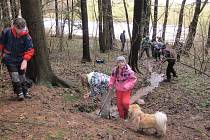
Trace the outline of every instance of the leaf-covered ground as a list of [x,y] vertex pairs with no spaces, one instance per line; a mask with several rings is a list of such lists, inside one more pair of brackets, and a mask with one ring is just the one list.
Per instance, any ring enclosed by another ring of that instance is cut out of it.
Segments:
[[[110,74],[112,67],[115,65],[114,60],[115,56],[122,54],[116,50],[106,54],[101,54],[92,49],[91,54],[99,58],[105,59],[105,64],[95,64],[94,57],[92,57],[93,62],[82,64],[80,63],[82,56],[80,46],[73,46],[67,44],[68,48],[63,52],[58,52],[53,49],[51,51],[50,58],[52,67],[56,75],[70,80],[79,88],[77,90],[62,88],[55,88],[48,85],[35,85],[30,89],[30,93],[34,96],[31,100],[27,100],[20,102],[15,100],[15,97],[12,93],[8,75],[5,68],[1,69],[0,84],[0,139],[29,140],[33,139],[40,140],[60,140],[65,139],[74,140],[101,139],[116,140],[120,139],[125,140],[154,140],[158,139],[169,140],[189,140],[208,140],[210,136],[210,96],[208,90],[209,78],[205,76],[197,74],[193,70],[178,63],[176,65],[176,69],[179,77],[177,79],[173,79],[171,83],[163,83],[144,98],[146,104],[142,107],[144,112],[153,113],[156,111],[163,111],[168,115],[167,134],[163,137],[159,137],[145,133],[141,133],[130,127],[129,128],[126,121],[119,119],[114,119],[108,120],[100,118],[92,113],[86,113],[99,107],[96,102],[97,101],[90,99],[86,100],[82,98],[81,87],[77,74],[80,73],[86,73],[97,70]],[[147,85],[145,79],[149,76],[138,75],[138,82],[134,90],[134,92],[143,86]],[[148,60],[145,59],[138,63],[142,66],[140,69],[145,75],[147,71],[147,64]],[[163,72],[166,70],[164,65]],[[128,53],[122,53],[125,55]]]

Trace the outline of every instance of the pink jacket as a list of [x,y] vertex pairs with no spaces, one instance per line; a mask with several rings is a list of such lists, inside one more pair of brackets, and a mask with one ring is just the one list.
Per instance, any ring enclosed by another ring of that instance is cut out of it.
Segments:
[[112,72],[112,73],[111,77],[110,75],[109,88],[112,89],[113,85],[117,91],[127,91],[131,90],[134,86],[137,80],[136,75],[135,77],[134,72],[130,67],[130,66],[126,64],[121,73],[118,72],[118,67],[115,67]]

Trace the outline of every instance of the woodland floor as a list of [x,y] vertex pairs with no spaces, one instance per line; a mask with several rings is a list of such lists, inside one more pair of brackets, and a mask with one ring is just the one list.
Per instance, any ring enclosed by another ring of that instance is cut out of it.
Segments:
[[[105,64],[94,64],[94,62],[82,64],[80,63],[82,51],[75,47],[61,53],[52,51],[50,55],[51,64],[54,71],[58,76],[71,80],[77,86],[77,90],[73,89],[57,88],[51,86],[35,85],[30,89],[30,93],[34,96],[31,100],[16,101],[11,88],[8,75],[5,68],[1,69],[0,82],[0,140],[64,140],[86,140],[93,139],[116,140],[174,140],[210,140],[210,97],[208,89],[210,82],[209,78],[203,75],[195,74],[194,70],[177,63],[175,67],[179,77],[173,80],[169,83],[163,83],[144,98],[146,104],[142,106],[144,112],[153,113],[158,110],[166,113],[168,117],[167,130],[166,136],[160,137],[150,134],[139,132],[132,128],[127,127],[124,121],[125,120],[117,119],[106,120],[92,115],[88,112],[99,107],[93,99],[83,99],[82,94],[78,91],[82,91],[77,74],[90,72],[94,70],[98,70],[108,74],[110,74],[112,66],[114,65],[114,58],[121,53],[117,50],[107,54],[100,54],[93,50],[91,53],[98,57],[105,59]],[[135,91],[143,86],[146,86],[146,76],[138,75],[138,82],[134,90]],[[138,63],[146,66],[139,69],[145,74],[146,70],[147,58]],[[165,71],[165,65],[163,71]]]

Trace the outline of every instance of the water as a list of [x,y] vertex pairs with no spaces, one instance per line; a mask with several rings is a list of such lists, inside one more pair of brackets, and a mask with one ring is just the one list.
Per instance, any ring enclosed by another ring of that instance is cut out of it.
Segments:
[[[129,39],[127,27],[127,23],[125,22],[114,22],[114,30],[116,39],[119,39],[120,37],[120,35],[123,31],[124,29],[126,32],[126,36],[127,40]],[[166,30],[165,40],[168,42],[174,42],[174,41],[176,34],[177,29],[176,25],[167,25]],[[51,34],[55,34],[55,20],[51,18],[44,18],[44,24],[46,31],[50,33]],[[98,38],[98,23],[96,22],[90,22],[88,23],[89,35],[90,37],[94,37],[97,36]],[[75,21],[75,25],[73,29],[74,30],[73,33],[75,35],[82,36],[82,26],[81,21]],[[157,36],[161,36],[162,32],[162,25],[158,25],[157,28]],[[185,36],[186,37],[188,30],[183,28],[182,31],[181,40],[184,40]],[[64,34],[68,34],[68,24],[66,21],[64,29]],[[152,27],[150,24],[150,40],[152,37]],[[130,25],[131,35],[132,33],[133,24],[131,23],[130,22],[129,27]],[[60,26],[61,25],[61,21],[59,21]]]

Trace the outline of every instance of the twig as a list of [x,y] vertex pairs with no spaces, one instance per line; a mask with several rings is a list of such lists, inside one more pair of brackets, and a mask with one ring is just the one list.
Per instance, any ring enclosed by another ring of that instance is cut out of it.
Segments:
[[209,77],[210,77],[210,75],[209,75],[202,71],[196,68],[194,68],[194,67],[189,65],[182,62],[178,62],[181,64],[188,67],[198,71],[203,74]]
[[[45,125],[48,123],[46,122],[35,122],[23,121],[9,120],[0,120],[0,122],[5,123],[18,123],[25,124],[38,125]],[[48,125],[47,124],[47,126],[48,126]]]
[[204,133],[206,136],[210,137],[210,135],[209,134],[198,129],[187,125],[183,125],[184,127],[197,131],[195,132]]

